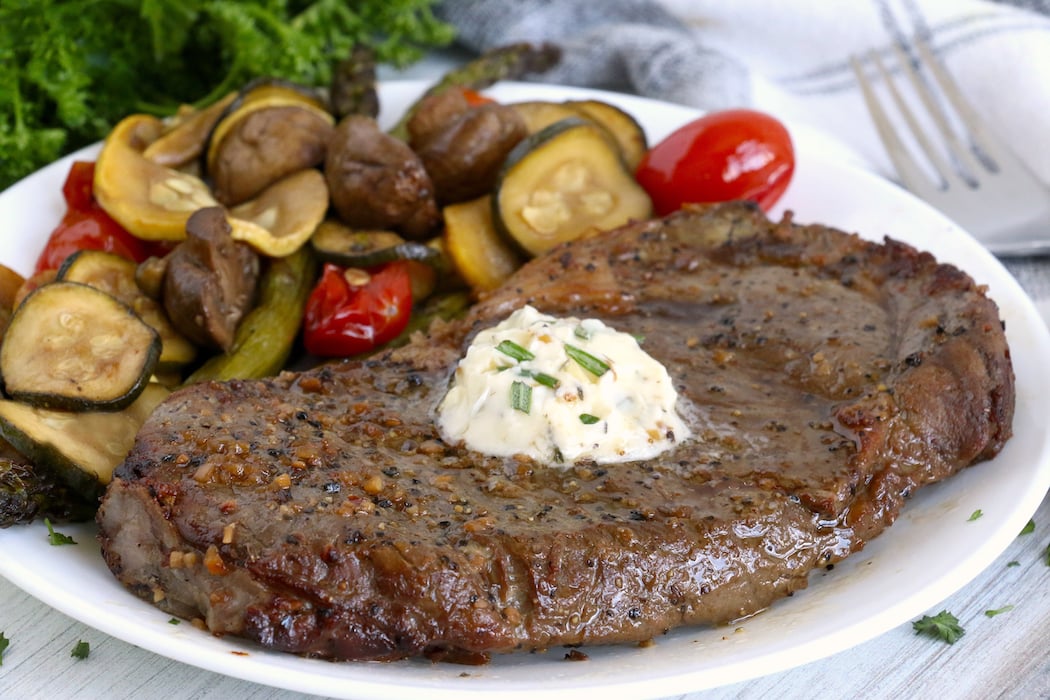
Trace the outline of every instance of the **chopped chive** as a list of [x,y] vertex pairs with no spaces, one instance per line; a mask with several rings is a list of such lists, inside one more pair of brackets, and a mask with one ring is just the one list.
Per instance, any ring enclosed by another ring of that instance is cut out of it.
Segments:
[[1020,566],[1020,562],[1016,560],[1012,560],[1006,564],[1007,567],[1015,567]]
[[498,345],[496,349],[501,352],[520,362],[534,359],[534,354],[515,342],[508,340],[503,340]]
[[181,622],[181,620],[177,618],[173,617],[169,619],[168,624],[175,625],[179,625]]
[[985,611],[985,615],[990,618],[995,616],[1009,611],[1015,607],[1012,605],[1007,605],[997,609],[990,609]]
[[1030,534],[1035,531],[1035,526],[1034,519],[1030,519],[1018,535],[1023,535]]
[[969,522],[975,521],[983,516],[983,512],[981,509],[977,509],[972,513],[968,519]]
[[596,376],[601,376],[610,369],[610,365],[596,357],[577,347],[567,343],[565,345],[566,354],[584,369]]
[[583,424],[587,425],[591,425],[599,422],[600,418],[594,415],[586,413],[579,414],[579,419]]
[[78,544],[72,537],[56,531],[48,518],[44,518],[44,523],[48,531],[48,535],[49,543],[53,546],[72,545]]
[[511,402],[513,408],[527,414],[531,411],[531,400],[532,390],[530,386],[520,381],[516,380],[512,383],[511,390]]
[[519,374],[524,377],[530,378],[542,385],[552,389],[556,389],[560,386],[560,382],[557,378],[542,372],[536,372],[526,369],[522,369]]

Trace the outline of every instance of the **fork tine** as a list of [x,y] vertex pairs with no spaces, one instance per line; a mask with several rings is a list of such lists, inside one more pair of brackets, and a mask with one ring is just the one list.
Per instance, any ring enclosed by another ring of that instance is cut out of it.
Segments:
[[929,68],[937,83],[968,130],[971,143],[975,145],[979,152],[992,161],[993,170],[998,170],[1010,156],[1004,152],[998,141],[991,133],[970,103],[965,98],[953,77],[934,55],[927,41],[917,36],[913,42],[923,61]]
[[[850,56],[850,62],[857,79],[864,99],[881,140],[899,176],[907,188],[918,193],[930,190],[931,184],[929,175],[920,167],[898,135],[889,117],[884,109],[858,59],[854,56]],[[876,65],[884,81],[889,87],[894,98],[909,122],[909,126],[920,140],[925,140],[921,129],[918,129],[914,117],[898,92],[890,76],[874,51],[869,51],[868,60]],[[944,174],[938,173],[941,178],[941,186],[944,182]],[[928,141],[924,148],[929,146]]]
[[[982,170],[982,164],[976,160],[972,152],[960,139],[956,131],[951,125],[942,105],[927,83],[918,72],[910,57],[900,44],[894,44],[894,49],[902,69],[907,73],[911,83],[933,121],[943,140],[948,153],[957,166],[953,168],[940,158],[938,167],[945,178],[950,180],[955,176],[970,187],[975,186],[977,173]],[[947,72],[934,61],[926,60],[931,57],[928,51],[921,56],[925,63],[940,70],[934,70],[934,78],[943,90],[945,86],[941,81],[942,75],[947,78]],[[913,41],[913,45],[918,46],[923,43],[917,36]],[[930,158],[934,157],[930,149],[923,146]],[[952,99],[953,107],[957,105]]]

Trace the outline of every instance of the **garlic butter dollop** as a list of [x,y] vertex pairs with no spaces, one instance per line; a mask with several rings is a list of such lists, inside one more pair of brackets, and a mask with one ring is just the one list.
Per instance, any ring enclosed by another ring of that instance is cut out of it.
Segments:
[[617,331],[597,319],[555,318],[526,305],[497,325],[479,332],[456,368],[449,390],[438,406],[438,425],[448,440],[463,441],[468,448],[493,456],[526,455],[542,463],[568,465],[579,459],[607,463],[652,458],[690,436],[690,430],[677,411],[677,393],[666,369],[643,350],[634,336]]

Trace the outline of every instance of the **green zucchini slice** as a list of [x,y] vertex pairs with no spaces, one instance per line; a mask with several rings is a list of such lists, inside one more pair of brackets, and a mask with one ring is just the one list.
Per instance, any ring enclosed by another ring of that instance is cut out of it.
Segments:
[[91,412],[67,412],[35,407],[11,400],[0,400],[0,435],[38,468],[47,470],[79,493],[94,498],[111,479],[113,471],[131,449],[138,430],[149,415],[171,392],[157,383],[150,383],[133,403],[121,411]]
[[509,154],[497,182],[493,199],[493,218],[497,229],[529,256],[538,255],[563,242],[624,225],[631,221],[648,219],[652,213],[652,201],[626,167],[617,146],[607,134],[605,128],[584,119],[569,118],[554,123],[520,142]]
[[578,112],[580,116],[588,118],[605,127],[617,143],[628,168],[632,172],[637,169],[648,148],[648,140],[645,131],[634,117],[624,110],[613,104],[599,100],[589,99],[565,102],[566,106]]
[[144,293],[137,282],[138,267],[134,262],[116,254],[92,250],[81,250],[68,257],[58,271],[57,279],[86,284],[108,293],[126,304],[160,335],[161,347],[157,371],[168,372],[184,367],[197,357],[198,348],[175,328],[161,304]]
[[326,220],[317,227],[310,240],[318,259],[345,267],[368,268],[398,260],[410,260],[438,264],[440,252],[422,242],[407,241],[394,232],[382,230],[365,230],[353,229],[333,220]]
[[144,389],[157,365],[161,345],[159,335],[128,306],[110,294],[85,284],[66,281],[56,281],[41,286],[26,297],[15,311],[0,348],[0,369],[8,396],[34,406],[68,410],[119,410],[131,404]]

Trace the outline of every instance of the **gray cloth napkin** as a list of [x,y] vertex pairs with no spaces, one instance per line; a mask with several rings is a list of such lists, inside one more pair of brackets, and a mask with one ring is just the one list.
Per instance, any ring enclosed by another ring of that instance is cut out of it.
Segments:
[[[916,34],[926,38],[995,131],[1004,137],[1043,180],[1050,183],[1050,131],[1042,126],[1050,109],[1050,0],[857,0],[847,3],[789,0],[772,3],[761,0],[445,0],[436,6],[436,15],[456,26],[459,46],[473,52],[516,41],[551,41],[563,47],[563,60],[555,69],[535,78],[540,81],[628,92],[708,110],[748,105],[820,129],[855,151],[861,164],[889,178],[896,177],[867,114],[848,61],[849,55],[870,49],[884,51]],[[1036,302],[1045,302],[1050,312],[1050,256],[1002,259],[1004,264]]]

